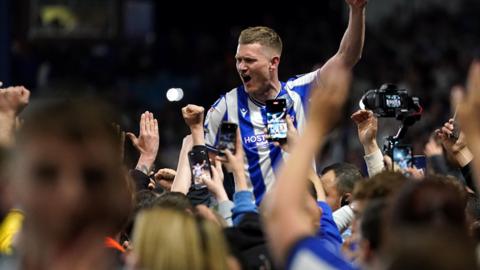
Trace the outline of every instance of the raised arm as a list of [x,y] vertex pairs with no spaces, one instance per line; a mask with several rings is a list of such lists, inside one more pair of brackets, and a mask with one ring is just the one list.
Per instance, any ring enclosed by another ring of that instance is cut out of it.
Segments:
[[277,182],[271,193],[271,198],[265,202],[269,216],[265,221],[266,226],[273,254],[279,263],[284,263],[289,249],[300,239],[314,233],[309,223],[309,219],[305,212],[305,198],[308,186],[308,176],[312,160],[319,149],[325,137],[337,120],[330,112],[341,110],[347,96],[350,79],[350,74],[343,65],[333,65],[331,71],[327,73],[323,84],[313,91],[308,121],[305,131],[300,138],[301,144],[297,144],[292,150],[290,158],[279,171]]
[[468,143],[468,147],[472,152],[474,157],[472,161],[477,182],[477,191],[480,184],[480,162],[480,123],[477,118],[480,114],[480,61],[477,60],[472,63],[468,77],[467,94],[459,105],[458,108],[458,116],[460,123],[460,125],[465,134]]
[[141,115],[140,122],[140,129],[138,138],[135,134],[129,132],[125,135],[131,140],[133,145],[137,149],[140,154],[136,167],[136,170],[142,171],[145,175],[149,175],[153,167],[158,152],[159,146],[159,138],[158,121],[154,117],[152,113],[147,111]]
[[182,108],[182,115],[184,119],[186,124],[189,126],[191,133],[193,141],[193,145],[205,145],[204,130],[203,122],[204,118],[204,108],[200,106],[190,104]]
[[188,152],[192,149],[193,143],[192,136],[188,134],[183,140],[182,147],[179,156],[178,164],[177,165],[176,174],[171,187],[171,192],[180,192],[186,195],[188,192],[191,185],[191,172],[189,164],[188,156]]
[[359,140],[362,145],[364,149],[365,156],[364,157],[367,167],[369,176],[371,177],[379,173],[384,170],[383,154],[378,146],[376,138],[377,136],[378,124],[378,120],[372,111],[364,110],[357,110],[351,117],[357,126]]
[[350,9],[349,14],[349,23],[340,44],[339,49],[335,55],[326,62],[324,66],[320,70],[320,80],[322,80],[323,75],[333,66],[340,62],[348,69],[352,69],[361,58],[364,44],[365,34],[365,8],[368,0],[345,0]]

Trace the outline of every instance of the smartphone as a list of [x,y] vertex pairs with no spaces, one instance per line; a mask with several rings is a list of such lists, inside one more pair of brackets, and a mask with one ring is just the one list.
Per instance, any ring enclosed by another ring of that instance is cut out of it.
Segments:
[[412,160],[413,166],[424,173],[425,176],[426,172],[427,166],[427,161],[426,156],[422,155],[417,155],[413,156],[413,162]]
[[276,141],[281,143],[285,143],[287,139],[287,129],[286,116],[287,112],[286,105],[286,99],[277,99],[275,100],[267,100],[266,103],[267,125],[268,137],[270,141]]
[[412,167],[413,163],[412,147],[408,145],[395,145],[393,149],[393,162],[399,166],[402,170]]
[[210,180],[212,175],[210,163],[206,146],[194,146],[192,150],[188,152],[189,161],[191,169],[192,175],[192,186],[194,189],[198,189],[207,188],[203,181],[205,179]]
[[222,156],[224,155],[223,150],[227,149],[233,154],[235,154],[235,149],[237,133],[237,124],[228,122],[222,122],[220,127],[220,131],[218,140],[217,147],[219,151],[219,155]]

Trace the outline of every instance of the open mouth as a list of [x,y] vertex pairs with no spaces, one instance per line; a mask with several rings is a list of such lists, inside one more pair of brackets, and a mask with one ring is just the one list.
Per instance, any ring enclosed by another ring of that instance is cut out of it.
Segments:
[[248,83],[251,79],[251,76],[244,74],[242,76],[241,74],[242,80],[243,78],[244,83]]

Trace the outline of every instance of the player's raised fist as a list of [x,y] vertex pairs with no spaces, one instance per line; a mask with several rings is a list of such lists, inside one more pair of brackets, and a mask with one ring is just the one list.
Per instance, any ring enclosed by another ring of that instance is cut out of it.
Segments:
[[204,113],[204,108],[200,106],[190,104],[182,108],[182,115],[186,123],[189,127],[195,127],[193,126],[203,125]]

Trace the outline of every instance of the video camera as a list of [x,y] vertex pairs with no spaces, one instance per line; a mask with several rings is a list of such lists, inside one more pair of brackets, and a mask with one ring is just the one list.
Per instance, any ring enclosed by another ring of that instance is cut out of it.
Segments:
[[[366,91],[360,101],[360,108],[373,111],[378,117],[389,118],[395,118],[400,121],[402,124],[396,135],[387,137],[385,141],[383,151],[395,161],[395,158],[399,156],[399,153],[409,152],[409,161],[412,156],[411,146],[407,145],[402,146],[399,144],[405,136],[408,129],[411,126],[420,119],[423,111],[418,97],[410,96],[406,89],[401,89],[393,84],[383,84],[380,88]],[[403,152],[399,152],[402,148]]]
[[378,117],[391,118],[395,118],[400,121],[402,121],[410,117],[415,117],[414,121],[419,120],[422,112],[422,108],[420,105],[418,97],[410,96],[406,89],[399,89],[395,84],[384,84],[378,89],[368,90],[362,97],[360,103],[360,108],[373,111]]

